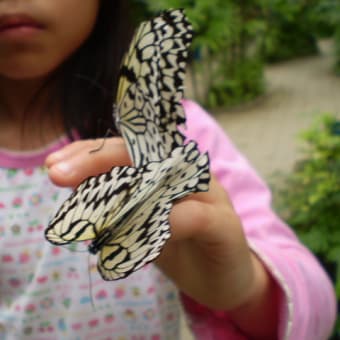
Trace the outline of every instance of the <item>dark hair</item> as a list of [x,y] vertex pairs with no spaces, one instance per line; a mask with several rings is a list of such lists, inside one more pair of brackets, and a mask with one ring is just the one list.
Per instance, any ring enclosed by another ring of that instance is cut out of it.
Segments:
[[63,64],[58,73],[57,97],[60,102],[64,125],[67,132],[72,137],[71,130],[75,128],[82,138],[93,138],[104,135],[108,129],[114,129],[112,110],[122,55],[125,51],[130,41],[132,34],[132,27],[127,0],[101,0],[101,5],[95,28],[85,43],[80,47],[78,51]]

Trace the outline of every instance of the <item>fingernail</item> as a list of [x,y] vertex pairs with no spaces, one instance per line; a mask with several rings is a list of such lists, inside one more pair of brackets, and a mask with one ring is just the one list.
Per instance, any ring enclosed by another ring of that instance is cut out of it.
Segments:
[[57,161],[61,161],[62,160],[64,156],[62,152],[58,151],[52,153],[48,156],[48,160],[49,159],[55,162]]
[[60,162],[62,162],[63,158],[62,154],[59,152],[55,152],[48,155],[45,161],[45,165],[49,168],[50,168]]
[[70,176],[74,171],[72,167],[69,162],[59,162],[52,167],[59,172],[64,175]]

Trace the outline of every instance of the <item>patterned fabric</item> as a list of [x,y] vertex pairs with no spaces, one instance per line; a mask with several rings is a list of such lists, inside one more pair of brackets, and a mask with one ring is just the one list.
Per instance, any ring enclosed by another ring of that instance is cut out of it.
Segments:
[[[0,339],[32,339],[36,340],[69,339],[115,339],[119,340],[128,339],[138,340],[143,339],[178,339],[179,307],[176,288],[153,266],[147,266],[124,280],[109,282],[103,281],[96,271],[96,257],[88,255],[85,247],[53,247],[44,238],[44,230],[51,215],[69,193],[69,190],[56,188],[49,180],[43,167],[26,167],[21,169],[7,168],[0,169],[0,310]],[[18,153],[11,158],[7,152],[7,162],[18,162]]]
[[[0,149],[0,339],[30,339],[35,340],[72,339],[95,339],[134,340],[179,339],[179,298],[175,287],[152,264],[124,279],[112,282],[104,282],[95,270],[96,258],[89,255],[84,245],[65,247],[54,247],[45,240],[43,234],[49,219],[68,194],[70,190],[57,188],[50,182],[42,165],[46,155],[69,142],[66,138],[33,153],[14,153]],[[315,259],[298,241],[292,232],[270,209],[270,194],[266,186],[214,121],[195,102],[183,101],[187,117],[187,137],[198,141],[203,152],[209,150],[212,170],[229,194],[237,212],[241,218],[250,246],[259,256],[282,288],[280,311],[279,339],[307,340],[318,340],[327,339],[335,316],[335,303],[334,294],[329,280]],[[191,325],[197,339],[208,340],[236,340],[247,339],[232,323],[226,312],[215,312],[198,304],[187,296],[181,297],[187,311]]]

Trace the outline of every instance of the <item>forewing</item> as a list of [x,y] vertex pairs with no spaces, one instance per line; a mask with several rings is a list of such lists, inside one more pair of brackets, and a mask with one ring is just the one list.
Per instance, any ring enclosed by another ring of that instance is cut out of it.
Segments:
[[162,138],[159,131],[160,119],[155,113],[157,109],[151,97],[145,94],[139,82],[137,82],[129,87],[120,106],[120,111],[125,114],[123,118],[120,122],[120,128],[122,131],[131,158],[134,164],[138,167],[153,161],[158,161],[167,157]]
[[161,123],[160,127],[163,133],[163,141],[168,147],[169,152],[177,146],[182,144],[183,139],[177,139],[180,137],[177,131],[177,126],[185,122],[185,116],[181,101],[183,97],[186,66],[190,46],[193,36],[193,28],[182,10],[170,10],[164,12],[163,15],[155,19],[155,31],[159,33],[160,45],[160,53],[161,57],[158,64],[158,70],[159,78],[158,87],[160,95],[160,111]]
[[111,171],[98,176],[90,177],[82,183],[62,205],[54,217],[50,222],[48,227],[45,232],[46,239],[52,243],[57,245],[66,244],[77,241],[82,241],[95,239],[100,231],[105,228],[114,224],[117,219],[121,218],[120,211],[121,206],[125,205],[130,196],[138,186],[137,184],[140,179],[140,174],[134,167],[115,167]]
[[[157,160],[154,153],[147,152],[151,149],[160,149],[156,154],[168,156],[173,148],[183,144],[184,136],[178,130],[178,125],[184,123],[185,119],[184,112],[180,101],[183,96],[183,85],[188,49],[192,39],[192,27],[181,10],[171,10],[165,12],[158,17],[142,24],[136,33],[129,50],[123,61],[118,89],[116,116],[118,128],[126,139],[132,141],[127,146],[134,165],[138,167],[148,162]],[[146,136],[140,128],[142,120],[148,132]],[[143,133],[143,143],[140,143],[139,138]],[[140,107],[148,107],[142,111]],[[155,131],[148,130],[155,127]],[[140,157],[141,153],[145,156]]]

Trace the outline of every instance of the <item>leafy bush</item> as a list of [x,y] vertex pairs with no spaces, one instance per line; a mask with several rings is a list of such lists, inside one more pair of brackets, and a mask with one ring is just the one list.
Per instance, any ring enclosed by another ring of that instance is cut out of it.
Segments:
[[[307,146],[303,160],[298,163],[294,172],[289,176],[279,198],[279,206],[289,224],[294,228],[301,239],[319,258],[334,281],[339,302],[340,300],[340,123],[334,116],[326,115],[316,125],[302,135]],[[336,330],[340,333],[340,322]]]
[[319,19],[315,14],[315,5],[320,2],[317,0],[306,1],[302,0],[269,0],[265,8],[265,16],[267,20],[268,27],[264,41],[264,56],[267,61],[274,62],[315,54],[318,52],[317,41],[315,33]]
[[319,25],[323,27],[328,27],[328,31],[332,31],[331,32],[334,37],[335,47],[334,55],[335,53],[335,69],[336,73],[340,75],[340,4],[339,0],[320,0],[316,8],[315,13],[316,11],[316,16],[319,20]]
[[[213,108],[216,107],[221,107],[226,105],[231,106],[236,105],[243,102],[247,102],[252,100],[263,93],[265,88],[265,84],[263,76],[263,65],[261,60],[248,58],[239,63],[233,63],[233,70],[227,67],[217,70],[215,80],[211,86],[207,95],[206,101],[208,106]],[[217,74],[223,69],[223,77],[221,77],[221,73]]]

